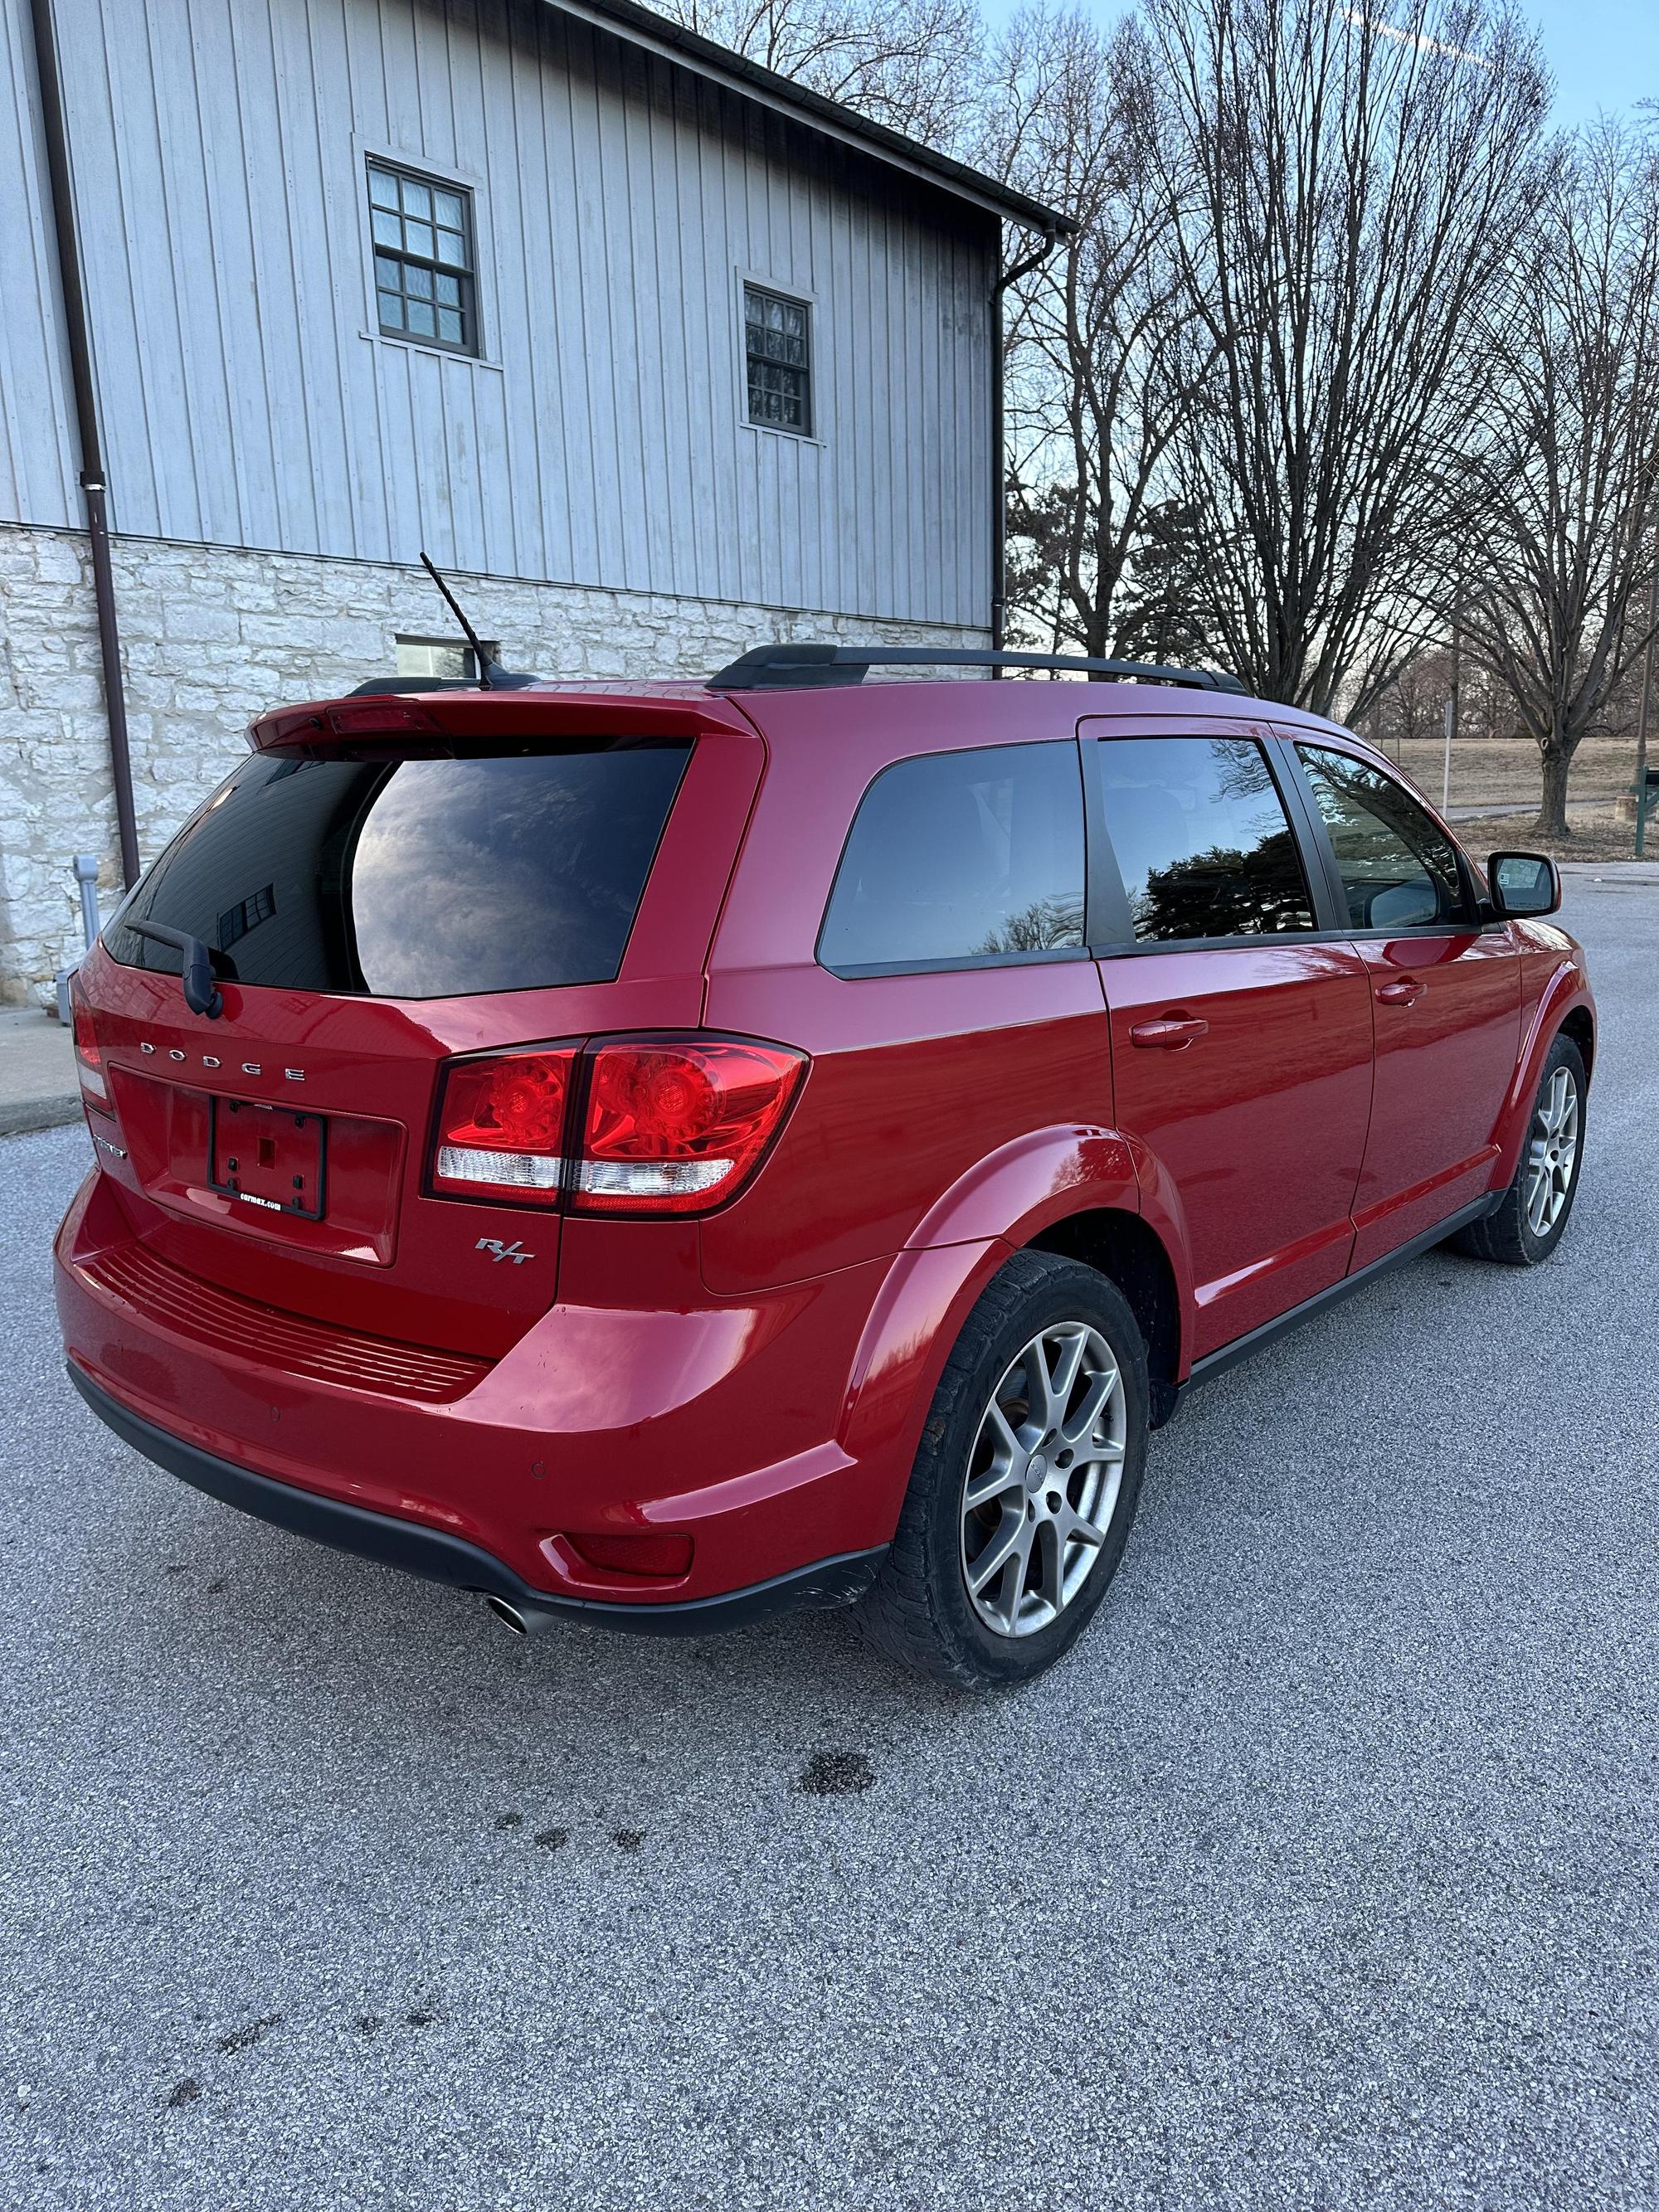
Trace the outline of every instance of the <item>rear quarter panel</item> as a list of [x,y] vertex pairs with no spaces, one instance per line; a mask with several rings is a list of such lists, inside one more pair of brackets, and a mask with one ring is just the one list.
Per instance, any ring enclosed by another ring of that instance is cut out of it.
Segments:
[[[709,1289],[728,1295],[895,1254],[914,1241],[937,1243],[1006,1235],[1022,1220],[1075,1210],[1100,1160],[1086,1148],[1111,1140],[1110,1039],[1097,972],[1087,957],[898,975],[839,977],[817,963],[817,933],[850,823],[869,782],[895,760],[977,744],[1073,739],[1076,713],[1062,686],[950,683],[767,696],[752,707],[770,740],[768,769],[714,944],[706,1012],[708,1026],[782,1041],[811,1054],[810,1073],[776,1148],[748,1191],[703,1225],[701,1262]],[[1122,1185],[1127,1157],[1117,1147],[1109,1166]]]

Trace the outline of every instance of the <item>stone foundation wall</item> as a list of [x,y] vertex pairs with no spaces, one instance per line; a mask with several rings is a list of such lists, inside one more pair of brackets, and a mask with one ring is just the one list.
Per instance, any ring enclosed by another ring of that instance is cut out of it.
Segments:
[[[243,757],[245,724],[276,704],[337,694],[396,667],[396,635],[451,636],[456,626],[422,569],[402,567],[117,538],[112,547],[141,855],[147,865],[198,800]],[[106,912],[119,888],[118,854],[88,540],[84,534],[0,524],[0,1002],[50,1001],[52,975],[81,949],[78,908],[70,863],[78,851],[98,854]],[[556,677],[638,677],[708,673],[753,644],[805,635],[957,646],[987,643],[986,633],[795,610],[489,578],[461,580],[458,590],[481,636],[499,642],[505,664]]]

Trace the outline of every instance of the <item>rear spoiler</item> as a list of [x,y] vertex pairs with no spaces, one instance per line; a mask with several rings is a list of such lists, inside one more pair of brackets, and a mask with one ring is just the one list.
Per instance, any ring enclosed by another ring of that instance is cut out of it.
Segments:
[[366,744],[394,746],[401,738],[417,749],[424,739],[483,749],[541,739],[552,744],[590,738],[643,742],[690,742],[703,732],[723,730],[753,736],[755,726],[738,709],[701,693],[678,698],[592,691],[483,691],[471,686],[464,690],[423,691],[417,696],[383,694],[342,698],[279,709],[251,723],[246,732],[250,748],[258,752],[318,754]]

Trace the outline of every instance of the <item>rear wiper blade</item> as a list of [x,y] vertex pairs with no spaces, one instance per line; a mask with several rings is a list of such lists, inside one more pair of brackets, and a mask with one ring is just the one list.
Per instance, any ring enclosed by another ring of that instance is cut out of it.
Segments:
[[223,1012],[223,999],[214,981],[210,951],[204,942],[194,935],[146,920],[131,920],[125,925],[135,933],[174,948],[183,955],[182,988],[186,1006],[193,1013],[216,1019]]

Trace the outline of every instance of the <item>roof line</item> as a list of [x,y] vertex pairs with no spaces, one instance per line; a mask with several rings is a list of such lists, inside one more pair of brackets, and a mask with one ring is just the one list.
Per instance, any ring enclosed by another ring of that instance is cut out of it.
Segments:
[[823,134],[854,146],[1000,216],[1044,233],[1071,234],[1077,228],[1075,220],[972,168],[661,15],[634,0],[549,0],[562,11],[661,55],[747,98],[796,118]]

